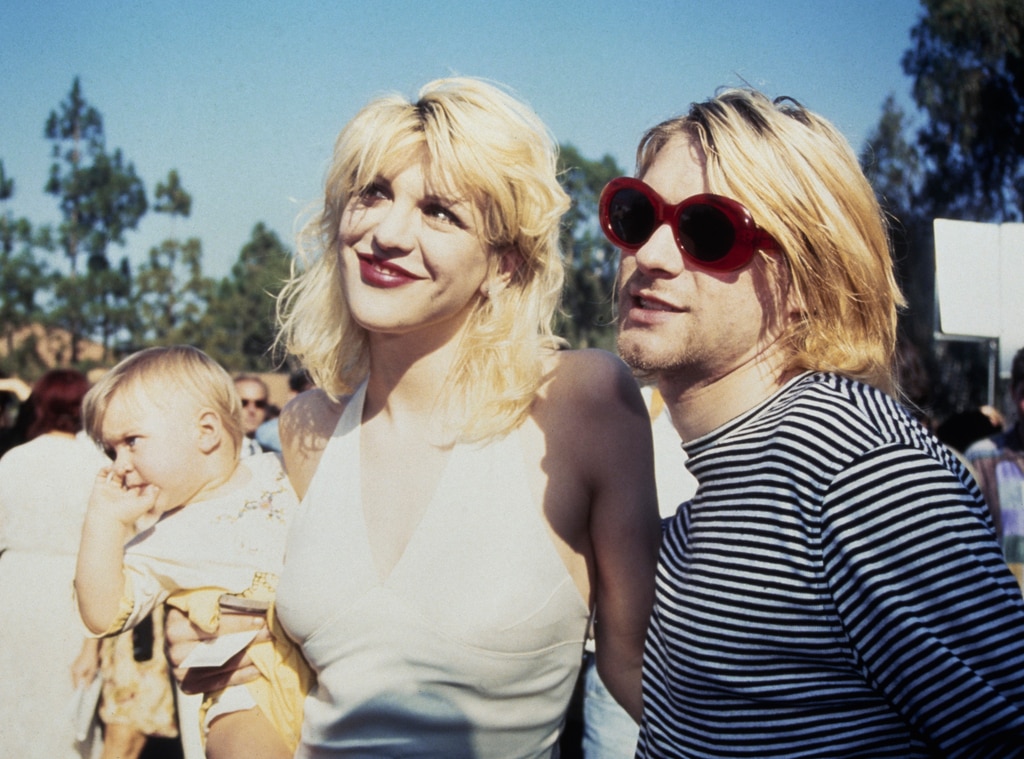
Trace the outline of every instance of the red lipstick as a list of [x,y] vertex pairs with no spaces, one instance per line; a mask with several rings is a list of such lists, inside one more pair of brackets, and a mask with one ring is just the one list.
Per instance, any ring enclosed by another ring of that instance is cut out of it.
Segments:
[[358,255],[360,274],[362,281],[366,284],[373,287],[388,288],[398,287],[420,279],[394,263],[368,255]]

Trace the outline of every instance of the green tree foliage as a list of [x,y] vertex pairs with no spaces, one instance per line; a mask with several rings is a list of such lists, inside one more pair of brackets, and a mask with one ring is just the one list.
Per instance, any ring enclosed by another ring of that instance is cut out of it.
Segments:
[[131,266],[127,258],[122,258],[116,267],[112,267],[105,258],[90,258],[88,275],[78,281],[85,300],[83,312],[91,334],[99,339],[104,349],[104,362],[109,363],[115,345],[123,336],[132,334],[138,327],[138,316],[133,302]]
[[913,93],[916,103],[928,114],[928,121],[918,134],[919,144],[928,162],[920,199],[934,216],[996,222],[1020,219],[1024,213],[1024,4],[1019,0],[922,0],[926,12],[911,33],[913,44],[902,60],[904,71],[914,79]]
[[891,97],[886,101],[878,127],[870,135],[862,154],[862,163],[884,207],[891,214],[895,257],[910,306],[902,321],[903,355],[912,357],[906,365],[919,363],[924,370],[906,372],[923,378],[919,385],[909,388],[911,398],[938,418],[985,403],[986,359],[984,347],[975,342],[934,340],[934,244],[932,222],[937,217],[994,222],[1020,219],[1024,208],[1024,5],[1017,0],[922,0],[924,12],[911,32],[912,44],[902,59],[904,71],[913,79],[913,95],[923,121],[915,129]]
[[931,217],[918,202],[923,180],[922,160],[918,146],[913,142],[907,116],[891,94],[884,103],[879,123],[868,136],[861,152],[861,164],[883,208],[889,216],[894,255],[901,286],[908,299],[909,307],[902,320],[905,332],[918,346],[925,347],[932,337],[934,271],[932,249]]
[[170,170],[167,181],[158,183],[155,192],[154,211],[170,216],[172,234],[159,245],[150,249],[147,261],[139,268],[135,280],[135,300],[140,321],[134,339],[135,344],[169,345],[181,343],[198,344],[202,341],[201,320],[211,296],[213,282],[204,276],[202,270],[202,248],[200,240],[193,237],[183,241],[176,237],[173,232],[177,219],[189,217],[192,200],[191,195],[183,189],[177,170]]
[[139,323],[134,342],[158,345],[193,343],[201,339],[200,320],[206,309],[213,283],[202,274],[202,249],[200,240],[193,237],[183,241],[171,237],[149,250],[147,262],[140,267],[135,278]]
[[[147,209],[145,188],[130,162],[126,163],[119,149],[110,154],[105,147],[102,117],[84,98],[77,76],[66,100],[47,118],[44,134],[52,143],[53,162],[45,191],[56,197],[63,217],[58,234],[59,243],[70,263],[70,280],[57,290],[59,319],[72,335],[72,362],[78,361],[78,340],[84,335],[99,334],[107,347],[111,335],[126,324],[126,277],[130,275],[127,264],[111,269],[107,253],[110,243],[124,244],[124,231],[135,228]],[[79,258],[84,253],[87,261],[84,282],[79,282]]]
[[172,220],[179,217],[186,218],[190,215],[192,200],[191,195],[182,187],[177,170],[173,169],[168,174],[167,181],[158,183],[155,190],[155,198],[154,211],[170,214]]
[[84,100],[79,79],[75,77],[70,94],[57,111],[52,111],[45,125],[45,137],[51,141],[54,161],[46,187],[46,192],[57,197],[63,219],[60,230],[60,241],[71,263],[72,271],[76,271],[79,253],[84,252],[91,258],[105,258],[109,243],[123,244],[124,231],[135,228],[147,209],[145,189],[132,164],[126,163],[120,150],[108,153],[105,146],[102,118],[98,111]]
[[30,221],[25,218],[16,218],[5,206],[14,193],[14,179],[7,176],[2,161],[0,161],[0,202],[5,207],[0,217],[0,337],[5,345],[5,369],[11,374],[24,375],[26,368],[13,340],[18,332],[44,317],[39,298],[52,285],[52,279],[44,263],[35,254],[34,250],[52,247],[48,229],[34,230]]
[[276,332],[275,317],[276,297],[290,272],[290,254],[275,233],[258,222],[228,276],[216,284],[202,324],[203,348],[214,358],[233,371],[272,371],[278,367],[270,353]]
[[562,247],[566,258],[566,281],[561,312],[556,321],[556,332],[574,347],[596,347],[615,350],[615,329],[613,296],[617,265],[617,252],[601,232],[598,220],[598,202],[601,190],[609,180],[624,173],[609,154],[596,161],[584,158],[573,145],[561,145],[559,159],[561,184],[572,199],[572,206],[563,221]]
[[861,163],[883,206],[891,213],[901,216],[918,212],[915,208],[915,197],[919,190],[921,179],[921,159],[917,148],[908,138],[909,131],[906,114],[899,106],[894,96],[890,94],[884,102],[879,123],[869,134],[861,153]]

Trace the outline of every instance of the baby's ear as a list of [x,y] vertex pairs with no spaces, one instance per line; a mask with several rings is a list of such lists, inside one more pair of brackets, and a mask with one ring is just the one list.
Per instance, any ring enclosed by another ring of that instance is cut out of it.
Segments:
[[201,409],[197,425],[199,449],[205,454],[215,450],[222,442],[224,435],[224,429],[219,415],[211,409]]

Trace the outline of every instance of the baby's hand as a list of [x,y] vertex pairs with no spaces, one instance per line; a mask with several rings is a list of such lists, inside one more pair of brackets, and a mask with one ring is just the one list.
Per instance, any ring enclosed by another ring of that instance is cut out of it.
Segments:
[[158,492],[156,487],[146,484],[129,486],[125,479],[115,474],[112,468],[105,467],[97,473],[89,503],[89,511],[93,513],[101,513],[120,522],[127,527],[132,528],[138,519],[155,509]]
[[71,672],[73,684],[76,688],[87,684],[91,682],[98,670],[99,665],[98,658],[98,641],[94,639],[86,639],[80,652],[72,663]]

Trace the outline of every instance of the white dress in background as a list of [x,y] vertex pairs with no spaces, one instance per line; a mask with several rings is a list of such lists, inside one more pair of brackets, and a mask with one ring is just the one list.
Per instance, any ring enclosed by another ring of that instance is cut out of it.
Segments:
[[95,475],[107,458],[86,438],[46,434],[8,451],[0,461],[0,592],[0,756],[22,759],[78,759],[91,756],[100,743],[96,730],[86,744],[76,744],[67,710],[73,691],[70,666],[80,652],[85,634],[73,598],[73,576],[83,520]]

